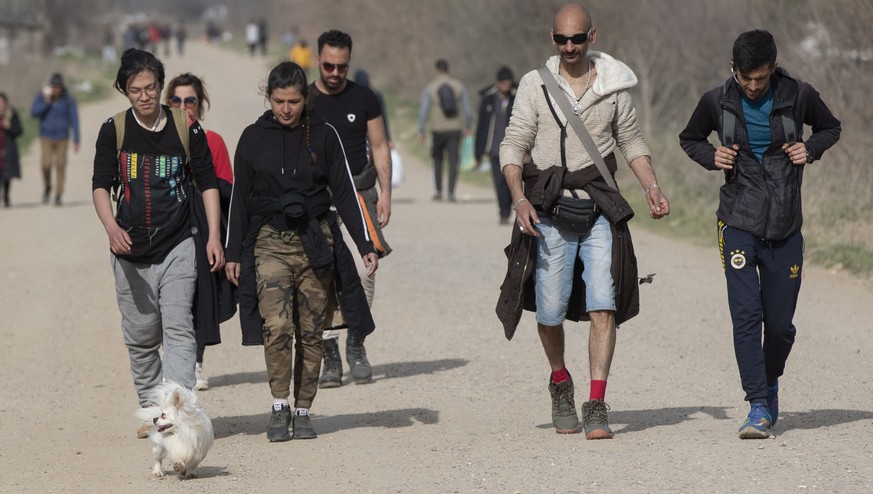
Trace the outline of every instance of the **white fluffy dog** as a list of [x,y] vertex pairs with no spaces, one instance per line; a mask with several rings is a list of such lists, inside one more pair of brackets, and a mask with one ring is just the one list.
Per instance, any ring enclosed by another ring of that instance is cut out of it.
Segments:
[[155,424],[149,435],[154,461],[152,472],[155,477],[163,477],[162,462],[166,456],[173,465],[174,470],[182,478],[192,478],[197,467],[205,457],[215,440],[211,421],[204,411],[198,406],[195,393],[174,382],[165,382],[154,389],[150,400],[155,406],[140,408],[135,415],[142,420],[150,420]]

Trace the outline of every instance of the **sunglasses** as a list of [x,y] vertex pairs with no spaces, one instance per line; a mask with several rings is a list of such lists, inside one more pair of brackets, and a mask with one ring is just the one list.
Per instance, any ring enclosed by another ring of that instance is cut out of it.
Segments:
[[341,73],[346,72],[349,68],[349,64],[336,64],[327,62],[323,62],[322,65],[323,68],[326,72],[331,73],[337,70]]
[[558,45],[564,45],[569,41],[575,45],[579,45],[583,44],[587,42],[590,36],[591,30],[587,32],[583,33],[577,33],[570,36],[563,35],[559,34],[553,34],[552,37],[554,42]]
[[173,96],[169,98],[171,106],[177,108],[184,102],[185,106],[190,108],[196,106],[198,102],[197,98],[193,96],[189,96],[183,99],[177,96]]

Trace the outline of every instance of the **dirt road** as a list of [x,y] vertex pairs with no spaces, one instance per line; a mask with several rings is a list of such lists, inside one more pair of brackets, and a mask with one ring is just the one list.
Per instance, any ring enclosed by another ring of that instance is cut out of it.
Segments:
[[[24,158],[24,180],[13,183],[14,208],[0,210],[0,342],[0,492],[262,492],[290,489],[296,492],[649,492],[870,492],[873,488],[873,377],[871,373],[873,294],[855,279],[808,266],[796,320],[799,335],[782,384],[782,409],[774,440],[739,441],[735,432],[747,410],[734,361],[723,277],[716,247],[704,249],[634,229],[641,273],[656,272],[655,284],[642,287],[642,315],[622,326],[607,395],[615,440],[586,443],[582,435],[556,435],[551,427],[547,368],[530,313],[525,315],[515,340],[507,343],[493,311],[504,268],[502,252],[510,231],[498,225],[492,190],[459,185],[460,204],[431,203],[428,168],[404,152],[408,180],[394,193],[394,215],[386,233],[395,251],[380,264],[374,313],[378,328],[367,344],[375,382],[319,391],[313,411],[318,440],[270,444],[264,436],[271,401],[260,347],[241,347],[237,321],[222,326],[224,344],[207,349],[205,366],[212,387],[199,395],[214,423],[217,439],[196,480],[181,481],[173,477],[151,480],[148,442],[135,439],[135,400],[114,294],[107,241],[90,201],[90,177],[95,135],[102,121],[128,104],[117,94],[108,101],[82,108],[83,146],[70,160],[65,207],[42,206],[36,147]],[[240,130],[266,108],[258,90],[269,68],[261,60],[193,43],[186,58],[167,58],[167,78],[186,70],[205,76],[214,104],[203,125],[224,134],[232,155]],[[577,405],[587,396],[587,326],[571,325],[568,332],[568,364],[577,381]],[[639,215],[632,225],[651,220]]]

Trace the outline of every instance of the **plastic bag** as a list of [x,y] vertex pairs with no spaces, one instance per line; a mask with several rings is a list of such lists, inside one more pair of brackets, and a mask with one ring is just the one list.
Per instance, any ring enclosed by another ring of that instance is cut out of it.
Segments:
[[403,166],[401,158],[399,152],[395,149],[391,149],[392,171],[392,189],[399,186],[403,183],[405,179]]
[[472,136],[465,136],[462,141],[460,153],[460,171],[465,172],[473,170],[476,166],[474,154],[474,142]]

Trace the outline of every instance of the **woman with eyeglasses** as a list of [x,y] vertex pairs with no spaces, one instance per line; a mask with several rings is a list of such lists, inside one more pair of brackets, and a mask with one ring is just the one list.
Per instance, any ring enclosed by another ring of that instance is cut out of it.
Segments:
[[[194,306],[194,321],[197,339],[197,356],[195,370],[195,390],[208,390],[208,378],[203,373],[203,360],[206,346],[221,343],[219,323],[229,320],[236,312],[235,292],[222,272],[210,273],[208,267],[199,262],[198,288]],[[204,83],[200,78],[190,73],[183,73],[171,79],[167,85],[165,103],[172,108],[183,109],[187,112],[189,125],[202,122],[205,109],[211,105]],[[217,132],[207,129],[206,135],[219,188],[222,217],[222,226],[226,223],[233,181],[233,173],[228,151],[223,138]],[[226,238],[226,230],[222,227],[221,238],[222,244]],[[201,239],[195,235],[195,240]]]
[[[355,331],[372,332],[374,326],[352,256],[342,239],[332,204],[353,237],[370,277],[377,270],[378,258],[366,230],[349,169],[336,130],[322,120],[311,115],[306,103],[309,89],[305,72],[294,62],[284,62],[271,69],[264,92],[271,107],[242,132],[234,158],[235,181],[231,202],[227,244],[228,262],[226,272],[229,279],[239,286],[240,317],[244,345],[263,344],[268,378],[273,401],[267,435],[269,441],[316,438],[309,414],[317,390],[323,353],[322,334],[333,314],[330,302],[334,293],[341,293],[342,315]],[[293,369],[293,406],[289,403]]]
[[[218,186],[205,134],[197,121],[188,126],[185,112],[160,105],[159,96],[164,84],[164,65],[150,52],[132,48],[122,54],[114,87],[128,98],[131,106],[103,123],[97,138],[92,179],[93,203],[108,237],[124,341],[128,349],[134,384],[141,406],[150,406],[150,392],[165,379],[189,388],[195,386],[196,343],[192,312],[197,276],[195,265],[197,261],[190,211],[195,182],[201,193],[207,225],[205,259],[214,273],[225,265],[220,238],[220,210]],[[152,425],[148,420],[136,431],[139,437],[147,437]],[[117,204],[114,212],[110,191],[114,189]]]

